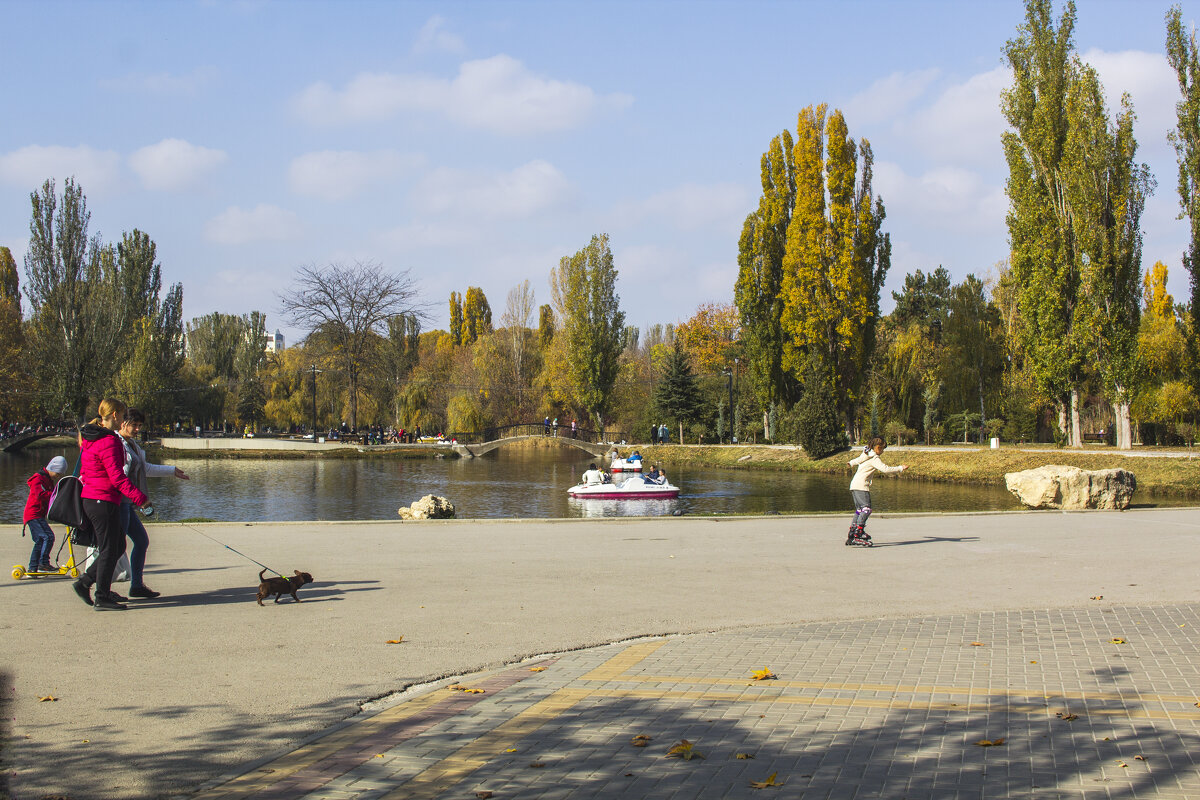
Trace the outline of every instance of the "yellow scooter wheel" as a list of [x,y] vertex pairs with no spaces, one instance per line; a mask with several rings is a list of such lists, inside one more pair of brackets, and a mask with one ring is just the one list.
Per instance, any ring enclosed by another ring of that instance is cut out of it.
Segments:
[[14,579],[19,580],[23,578],[26,573],[26,569],[20,565],[13,566],[12,575]]
[[69,572],[70,577],[74,578],[78,578],[80,574],[79,568],[72,567]]

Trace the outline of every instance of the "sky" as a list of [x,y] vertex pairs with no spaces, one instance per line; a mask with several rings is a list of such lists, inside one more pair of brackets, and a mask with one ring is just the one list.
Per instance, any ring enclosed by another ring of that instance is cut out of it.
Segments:
[[[204,0],[140,2],[0,0],[0,86],[5,124],[0,127],[0,239],[22,266],[29,240],[30,196],[47,179],[75,178],[87,196],[92,232],[113,243],[136,227],[155,240],[165,282],[184,285],[185,320],[215,311],[242,314],[259,309],[293,343],[303,334],[280,316],[278,294],[291,287],[297,268],[364,262],[411,275],[429,312],[425,328],[446,327],[449,292],[482,287],[498,321],[509,291],[528,278],[539,304],[549,302],[548,273],[600,232],[609,234],[627,325],[685,321],[704,302],[732,302],[739,232],[760,195],[759,160],[774,135],[795,127],[799,110],[821,102],[842,110],[852,137],[869,139],[875,158],[875,190],[885,204],[893,254],[882,310],[908,273],[945,266],[955,280],[989,274],[1008,253],[999,95],[1011,82],[1002,49],[1024,19],[1022,2],[677,0],[625,2],[424,2]],[[1075,48],[1100,73],[1113,115],[1123,91],[1132,95],[1139,154],[1159,182],[1144,214],[1143,272],[1159,259],[1170,268],[1169,290],[1186,300],[1186,221],[1177,220],[1176,158],[1167,138],[1180,90],[1164,57],[1166,1],[1079,0]],[[1200,0],[1181,3],[1185,23],[1200,17]]]

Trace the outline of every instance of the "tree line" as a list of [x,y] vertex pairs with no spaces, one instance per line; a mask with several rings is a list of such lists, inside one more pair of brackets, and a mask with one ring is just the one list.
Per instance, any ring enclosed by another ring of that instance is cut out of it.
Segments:
[[51,180],[33,195],[24,291],[31,313],[22,319],[20,278],[10,253],[0,248],[0,374],[11,389],[0,395],[0,417],[80,415],[97,397],[114,392],[149,411],[160,422],[282,429],[388,427],[455,433],[551,417],[641,441],[660,423],[685,441],[796,441],[818,456],[875,434],[895,441],[1046,440],[1081,446],[1085,430],[1103,430],[1119,445],[1192,441],[1200,386],[1200,95],[1198,50],[1176,7],[1166,17],[1166,52],[1180,84],[1177,125],[1170,135],[1178,156],[1181,214],[1191,225],[1191,243],[1181,259],[1192,291],[1180,304],[1166,292],[1168,266],[1142,267],[1141,215],[1156,181],[1136,158],[1135,112],[1128,96],[1110,113],[1098,75],[1074,50],[1075,5],[1067,2],[1056,21],[1051,0],[1026,0],[1024,20],[1003,50],[1014,80],[1002,96],[1010,253],[985,274],[970,274],[956,285],[943,265],[907,274],[886,316],[879,304],[892,259],[885,204],[873,188],[872,143],[852,137],[843,112],[819,103],[799,111],[795,127],[772,137],[760,159],[761,196],[741,227],[736,284],[728,301],[702,304],[688,320],[639,328],[625,324],[609,238],[602,233],[549,270],[550,301],[539,303],[528,279],[510,289],[497,315],[480,286],[450,292],[448,330],[425,330],[430,311],[411,275],[372,262],[301,267],[278,299],[278,312],[305,336],[281,352],[266,352],[266,314],[211,314],[183,323],[181,285],[164,289],[152,239],[136,229],[110,244],[89,233],[86,197],[71,179],[58,195]]

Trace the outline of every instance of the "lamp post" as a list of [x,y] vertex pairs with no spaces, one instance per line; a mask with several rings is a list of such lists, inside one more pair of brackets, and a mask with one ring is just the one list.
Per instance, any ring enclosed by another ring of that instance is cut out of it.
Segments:
[[727,377],[727,384],[729,403],[729,435],[731,445],[734,441],[733,426],[733,370],[727,367],[723,370],[722,374]]
[[317,442],[317,409],[316,386],[316,376],[323,371],[312,364],[308,370],[312,377],[312,429],[314,444]]

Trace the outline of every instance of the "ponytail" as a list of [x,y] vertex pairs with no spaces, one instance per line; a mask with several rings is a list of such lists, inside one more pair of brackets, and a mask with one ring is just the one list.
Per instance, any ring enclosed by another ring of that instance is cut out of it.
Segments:
[[100,403],[98,407],[98,417],[91,420],[90,424],[97,425],[103,424],[103,421],[118,413],[125,414],[128,410],[126,404],[120,400],[109,398],[105,398]]

